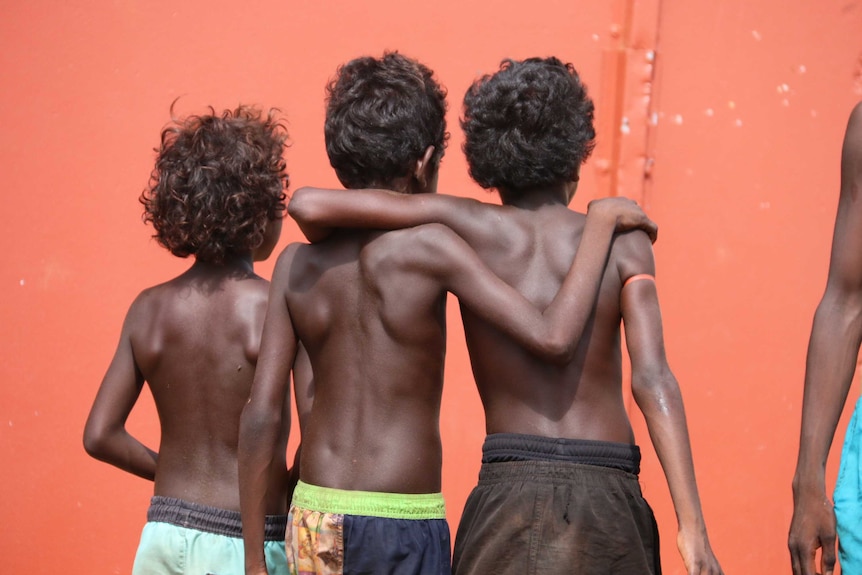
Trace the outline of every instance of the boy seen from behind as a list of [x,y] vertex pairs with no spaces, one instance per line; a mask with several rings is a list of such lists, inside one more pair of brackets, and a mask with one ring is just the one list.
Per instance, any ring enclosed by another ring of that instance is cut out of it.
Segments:
[[[279,238],[287,181],[283,152],[287,134],[274,113],[265,114],[242,105],[235,110],[189,117],[165,127],[148,190],[141,195],[145,221],[154,224],[156,241],[178,257],[195,256],[194,264],[178,277],[143,291],[129,307],[115,355],[103,380],[86,423],[83,443],[89,455],[154,482],[154,492],[132,573],[212,573],[238,575],[244,572],[237,466],[237,446],[240,415],[250,393],[267,304],[269,282],[254,274],[252,262],[267,259]],[[287,485],[285,457],[288,427],[276,430],[274,457],[280,462],[265,479],[266,559],[271,574],[287,574],[284,544]],[[126,421],[145,383],[149,385],[160,418],[161,438],[158,452],[149,448],[125,431]],[[290,408],[286,400],[277,409]]]

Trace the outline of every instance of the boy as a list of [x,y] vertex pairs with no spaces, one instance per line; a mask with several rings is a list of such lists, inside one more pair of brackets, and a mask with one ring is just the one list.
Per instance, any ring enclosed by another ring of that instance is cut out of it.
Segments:
[[[190,117],[164,128],[148,190],[141,195],[145,221],[153,224],[157,241],[177,257],[195,256],[195,262],[183,275],[143,291],[132,304],[125,319],[118,347],[98,392],[84,430],[84,447],[91,456],[154,482],[154,493],[133,568],[135,574],[170,573],[242,574],[244,567],[237,475],[237,444],[240,413],[249,396],[266,309],[269,283],[253,272],[253,262],[267,259],[279,238],[287,181],[283,152],[286,132],[272,111],[265,116],[255,109],[241,106],[235,110]],[[266,479],[266,557],[272,573],[287,573],[284,547],[287,489],[285,466],[280,465]],[[126,432],[125,423],[145,382],[150,386],[162,426],[159,452],[153,451]],[[277,429],[275,456],[284,461],[288,429]]]
[[[362,230],[340,230],[318,245],[291,244],[280,256],[275,269],[260,358],[249,404],[243,413],[240,432],[241,497],[248,574],[265,573],[260,544],[265,486],[284,412],[273,407],[285,401],[298,338],[307,349],[314,375],[313,389],[297,384],[296,395],[303,437],[300,476],[289,515],[288,560],[292,573],[353,573],[446,574],[451,572],[449,533],[442,494],[439,412],[443,381],[446,291],[454,292],[468,309],[533,351],[565,362],[587,318],[615,228],[654,227],[633,203],[624,200],[596,205],[584,236],[592,251],[578,251],[579,275],[570,274],[562,288],[567,296],[554,300],[545,317],[490,272],[456,234],[439,225],[385,233]],[[345,64],[329,87],[325,131],[328,156],[341,182],[348,188],[380,186],[405,195],[434,193],[445,142],[445,96],[428,67],[392,52],[380,58],[360,58]]]
[[[669,484],[679,521],[678,544],[689,573],[721,573],[709,545],[697,493],[681,395],[665,359],[650,240],[637,231],[616,237],[589,322],[573,356],[562,367],[549,364],[463,304],[462,314],[474,375],[485,410],[487,434],[479,483],[468,499],[456,537],[453,566],[455,574],[564,573],[641,575],[660,572],[659,546],[652,512],[642,497],[637,479],[640,457],[623,402],[620,321],[625,321],[634,397],[643,412]],[[327,226],[366,226],[389,229],[431,222],[443,222],[466,240],[490,269],[540,309],[554,298],[576,254],[586,250],[585,217],[566,208],[577,186],[579,170],[594,146],[593,104],[573,67],[554,58],[504,61],[498,73],[478,79],[465,95],[463,126],[470,174],[481,186],[499,191],[502,207],[449,196],[410,197],[376,192],[297,191],[288,211],[312,237],[324,234]]]
[[841,569],[845,574],[862,573],[862,536],[859,531],[862,520],[862,424],[858,422],[861,399],[857,403],[845,436],[838,481],[834,493],[834,510],[826,493],[825,468],[828,454],[842,410],[847,398],[856,367],[862,332],[862,202],[859,196],[862,185],[862,103],[858,103],[851,113],[844,137],[841,166],[841,188],[826,289],[815,315],[808,351],[804,390],[800,447],[795,475],[793,480],[794,508],[789,537],[789,544],[794,575],[813,575],[817,547],[822,549],[820,569],[824,575],[832,575],[835,563],[836,519]]

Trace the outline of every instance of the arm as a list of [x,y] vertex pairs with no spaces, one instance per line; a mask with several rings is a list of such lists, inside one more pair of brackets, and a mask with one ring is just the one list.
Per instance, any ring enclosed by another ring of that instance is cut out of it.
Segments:
[[[679,529],[677,543],[688,574],[718,574],[722,572],[709,544],[697,488],[683,403],[678,384],[668,365],[664,348],[661,317],[654,281],[635,281],[624,287],[621,294],[621,310],[625,326],[625,334],[632,367],[632,388],[633,396],[644,416],[651,439],[666,477],[677,517]],[[643,234],[631,234],[618,240],[622,257],[618,258],[621,280],[640,274],[654,275],[655,268],[651,246]]]
[[144,383],[144,378],[135,363],[130,337],[136,314],[134,303],[125,320],[118,347],[99,389],[85,426],[83,442],[88,455],[145,479],[154,480],[158,453],[150,449],[128,433],[125,427],[126,421],[140,394]]
[[439,194],[406,194],[383,190],[330,190],[305,187],[295,191],[288,205],[288,214],[297,221],[300,228],[310,242],[325,240],[334,228],[351,228],[388,230],[408,228],[428,223],[442,223],[470,241],[473,235],[486,231],[492,234],[494,230],[486,224],[484,218],[488,205],[472,199]]
[[296,246],[290,246],[280,256],[274,271],[258,361],[249,400],[241,415],[238,445],[238,457],[241,512],[247,574],[263,574],[267,573],[264,552],[264,527],[267,508],[267,491],[275,462],[283,460],[283,454],[276,453],[282,430],[290,425],[289,377],[296,353],[297,344],[286,301],[290,264]]
[[844,141],[841,168],[841,189],[826,290],[815,314],[808,350],[804,387],[800,444],[797,466],[793,482],[794,512],[790,528],[789,544],[794,575],[808,575],[815,573],[814,560],[817,548],[822,548],[821,571],[831,575],[835,562],[835,520],[833,508],[825,487],[825,470],[827,458],[840,416],[850,388],[862,336],[862,200],[859,196],[862,191],[862,102],[851,113]]
[[631,223],[632,227],[652,225],[635,203],[624,198],[613,198],[593,203],[587,218],[583,235],[571,267],[559,291],[549,306],[541,313],[517,291],[492,273],[464,240],[447,228],[431,224],[422,231],[422,252],[412,254],[421,269],[435,275],[444,288],[456,295],[462,303],[482,318],[513,338],[533,353],[555,363],[564,364],[570,362],[594,305],[602,279],[612,238],[616,228]]

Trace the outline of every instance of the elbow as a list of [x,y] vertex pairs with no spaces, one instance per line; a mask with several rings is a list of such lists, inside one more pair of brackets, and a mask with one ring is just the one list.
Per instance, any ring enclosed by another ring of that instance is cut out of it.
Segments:
[[315,213],[313,203],[309,197],[310,189],[303,187],[295,191],[292,195],[287,207],[288,214],[299,223],[315,223]]
[[639,370],[632,373],[632,394],[636,402],[644,413],[650,412],[667,414],[679,408],[682,404],[682,398],[678,383],[667,365],[663,365],[647,370]]
[[560,336],[551,336],[544,344],[541,354],[546,361],[558,366],[564,366],[572,362],[575,356],[577,349],[577,342]]
[[109,443],[108,434],[100,427],[88,422],[85,428],[83,436],[83,445],[85,450],[88,455],[96,459],[103,460]]

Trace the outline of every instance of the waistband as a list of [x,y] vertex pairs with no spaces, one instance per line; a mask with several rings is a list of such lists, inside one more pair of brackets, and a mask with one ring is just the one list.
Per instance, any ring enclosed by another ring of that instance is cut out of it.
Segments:
[[639,473],[641,456],[639,446],[630,444],[592,440],[557,438],[509,433],[488,434],[483,445],[482,464],[522,461],[566,462],[618,469],[635,475]]
[[422,520],[446,518],[445,504],[442,493],[414,494],[406,494],[345,490],[317,486],[305,483],[300,480],[293,493],[292,505],[299,508],[326,513],[400,519]]
[[[160,496],[153,496],[147,514],[147,521],[167,523],[177,526],[230,537],[241,538],[242,534],[241,516],[239,512],[221,509],[195,503],[175,498]],[[265,528],[265,541],[284,541],[287,521],[287,515],[271,515],[266,517]]]

